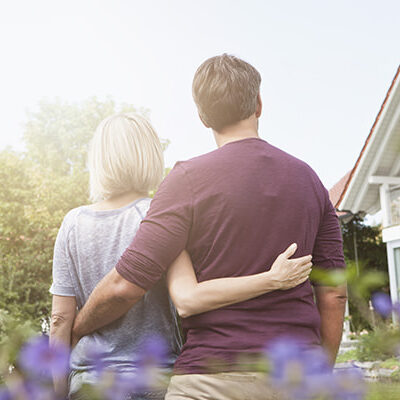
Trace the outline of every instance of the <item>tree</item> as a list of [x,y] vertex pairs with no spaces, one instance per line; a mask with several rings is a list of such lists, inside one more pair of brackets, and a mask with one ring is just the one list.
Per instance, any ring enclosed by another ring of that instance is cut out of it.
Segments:
[[48,292],[51,282],[52,259],[54,242],[60,225],[65,214],[71,209],[88,202],[88,173],[86,167],[88,144],[99,122],[108,116],[118,112],[136,111],[147,115],[147,110],[138,110],[131,105],[123,104],[118,107],[112,99],[102,101],[92,98],[80,104],[69,104],[58,100],[54,102],[41,102],[37,112],[30,115],[30,119],[26,126],[24,137],[27,151],[19,153],[8,150],[0,151],[0,185],[2,189],[0,193],[0,308],[8,311],[10,315],[23,320],[32,320],[37,328],[41,325],[41,320],[49,316],[51,297]]
[[[363,218],[356,214],[348,223],[342,223],[342,228],[344,251],[347,264],[356,264],[356,258],[360,275],[378,271],[385,274],[387,282],[387,273],[388,269],[387,262],[386,246],[382,241],[381,227],[366,225]],[[349,294],[349,310],[353,327],[355,330],[359,331],[365,328],[371,328],[370,324],[366,318],[361,315],[360,308],[368,311],[368,302],[370,298],[370,293],[365,293],[362,299],[354,295],[350,287]],[[388,286],[384,283],[381,287],[376,287],[374,290],[384,291],[389,292]],[[361,299],[363,304],[359,304]],[[375,276],[371,273],[370,276]]]

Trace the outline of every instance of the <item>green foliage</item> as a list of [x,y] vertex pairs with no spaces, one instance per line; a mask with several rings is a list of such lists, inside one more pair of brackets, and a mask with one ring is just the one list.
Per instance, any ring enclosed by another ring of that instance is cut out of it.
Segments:
[[[48,291],[50,286],[53,250],[54,242],[60,225],[65,214],[71,209],[88,202],[88,174],[86,168],[86,159],[89,141],[100,121],[106,117],[117,112],[136,111],[134,107],[124,104],[118,107],[110,98],[102,102],[94,98],[79,104],[70,104],[59,101],[51,102],[41,102],[37,112],[31,115],[26,127],[24,136],[27,152],[19,153],[6,150],[0,152],[0,247],[0,310],[6,310],[18,320],[33,320],[36,329],[40,328],[42,320],[48,318],[50,311],[50,296]],[[146,113],[145,109],[139,112]]]
[[357,360],[357,352],[355,348],[344,353],[338,355],[336,361],[336,363],[343,363],[351,361]]
[[387,263],[386,246],[382,241],[381,230],[381,226],[372,226],[364,224],[364,219],[357,215],[348,223],[342,224],[342,228],[344,251],[345,258],[348,260],[355,261],[355,252],[354,239],[356,242],[358,256],[364,263],[365,270],[378,270],[387,273]]
[[33,325],[29,320],[22,321],[10,316],[7,311],[0,310],[0,384],[3,384],[4,377],[8,375],[10,365],[15,365],[20,348],[35,332]]
[[[356,248],[359,260],[358,265],[355,270],[357,277],[362,278],[367,271],[370,282],[364,281],[366,285],[377,283],[371,290],[389,292],[387,273],[387,261],[386,246],[382,241],[381,226],[370,226],[365,224],[363,218],[357,215],[351,221],[342,224],[344,252],[347,263],[354,265],[356,264]],[[350,286],[349,297],[349,308],[351,319],[352,330],[356,331],[360,331],[366,328],[371,330],[372,326],[368,317],[368,302],[370,298],[370,290],[364,290],[362,287],[356,293]]]
[[[84,171],[86,166],[88,144],[99,122],[108,116],[117,112],[138,112],[133,106],[126,104],[121,105],[117,111],[115,102],[110,98],[101,102],[94,97],[80,104],[63,102],[59,100],[52,102],[40,101],[38,112],[30,114],[30,119],[26,126],[24,137],[27,149],[27,156],[41,166],[49,169],[60,175],[65,175],[75,170]],[[147,110],[138,110],[143,114],[148,114]]]
[[394,354],[396,354],[400,341],[400,330],[396,327],[381,326],[368,334],[360,336],[356,348],[357,359],[361,361],[367,361],[386,360],[392,358]]
[[388,359],[379,364],[379,368],[383,368],[397,370],[400,368],[400,360],[397,358],[391,357],[393,358],[388,358]]
[[311,280],[325,286],[338,286],[347,283],[351,291],[358,297],[369,297],[372,291],[376,290],[387,283],[387,275],[380,271],[368,270],[364,269],[363,264],[359,264],[358,267],[353,262],[347,262],[347,269],[330,270],[326,270],[315,267],[313,269],[310,276]]

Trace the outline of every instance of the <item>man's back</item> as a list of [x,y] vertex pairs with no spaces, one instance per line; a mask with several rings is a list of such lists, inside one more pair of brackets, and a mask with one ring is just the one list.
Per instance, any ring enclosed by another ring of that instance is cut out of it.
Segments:
[[[250,138],[229,143],[215,151],[177,165],[160,189],[138,235],[120,262],[118,271],[131,281],[147,289],[156,281],[158,270],[165,270],[183,247],[189,251],[199,281],[228,276],[241,276],[262,272],[271,266],[277,255],[293,242],[298,244],[297,256],[313,254],[314,264],[327,268],[344,266],[341,245],[341,237],[336,216],[326,191],[313,171],[304,163],[257,138]],[[319,345],[319,315],[314,301],[310,281],[288,291],[276,291],[248,301],[185,319],[183,325],[187,335],[187,340],[175,367],[177,372],[206,373],[211,359],[223,369],[234,369],[239,354],[260,352],[267,342],[281,335],[293,335],[308,345]],[[137,266],[142,261],[144,267],[131,276],[128,264],[132,262]],[[154,238],[153,244],[143,242],[148,237]],[[166,239],[166,231],[176,238]],[[227,361],[230,367],[221,367]]]

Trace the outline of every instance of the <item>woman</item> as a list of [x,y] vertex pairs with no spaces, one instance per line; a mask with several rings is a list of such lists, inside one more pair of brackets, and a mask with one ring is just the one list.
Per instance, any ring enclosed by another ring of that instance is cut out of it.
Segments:
[[[150,205],[149,192],[157,188],[162,179],[164,168],[161,144],[151,124],[143,117],[133,114],[113,115],[101,122],[94,135],[89,153],[90,193],[93,204],[76,208],[68,213],[61,226],[55,245],[53,267],[53,283],[50,291],[53,295],[53,300],[50,339],[51,343],[62,342],[69,345],[71,341],[71,330],[76,311],[82,307],[97,284],[112,268],[131,241]],[[175,310],[169,299],[167,285],[179,314],[185,317],[249,299],[276,289],[288,289],[308,279],[311,257],[289,260],[296,250],[292,245],[287,251],[278,257],[270,271],[253,276],[219,279],[198,283],[188,254],[184,251],[169,269],[168,276],[163,279],[152,289],[122,318],[97,332],[81,339],[71,353],[69,387],[65,379],[54,382],[57,392],[63,395],[68,391],[72,399],[84,383],[95,383],[97,377],[96,362],[90,354],[92,347],[101,348],[102,363],[110,366],[121,376],[129,379],[137,374],[140,361],[140,352],[147,338],[158,334],[164,337],[168,346],[168,355],[164,372],[169,372],[178,354],[181,344]],[[160,388],[133,398],[138,399],[164,399],[165,387],[160,384]]]

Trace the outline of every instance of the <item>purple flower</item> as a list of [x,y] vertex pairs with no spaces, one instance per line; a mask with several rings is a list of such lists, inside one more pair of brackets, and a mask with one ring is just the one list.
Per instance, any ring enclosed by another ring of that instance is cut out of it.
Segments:
[[298,400],[323,399],[338,400],[362,400],[365,393],[365,387],[362,374],[356,369],[347,370],[343,372],[333,374],[325,353],[320,348],[312,349],[306,348],[292,338],[283,338],[273,342],[267,347],[265,351],[271,366],[271,374],[272,382],[278,390],[291,399]]
[[12,400],[16,399],[33,400],[56,400],[57,397],[52,389],[51,385],[46,385],[42,384],[38,381],[34,382],[27,380],[26,381],[14,382],[9,389],[4,388],[0,389],[0,400]]
[[352,368],[334,374],[334,391],[333,400],[360,400],[364,399],[366,390],[364,379],[362,372],[357,368]]
[[69,368],[69,351],[68,347],[62,344],[52,345],[50,348],[48,337],[43,335],[29,340],[22,348],[19,355],[19,364],[25,372],[37,377],[42,377],[49,380],[52,376],[59,377],[65,376],[68,372]]
[[272,383],[279,389],[285,392],[291,399],[309,399],[318,396],[324,396],[330,390],[329,386],[332,380],[331,371],[327,358],[323,351],[318,349],[314,350],[306,349],[295,340],[291,338],[282,338],[273,342],[267,347],[266,354],[270,363]]
[[153,335],[144,340],[141,345],[139,353],[134,355],[134,360],[138,367],[136,373],[135,378],[131,385],[131,393],[140,393],[148,390],[155,386],[159,378],[159,368],[168,365],[169,349],[164,337],[157,335]]
[[154,335],[146,339],[142,344],[138,357],[138,362],[139,366],[149,366],[147,365],[156,366],[161,366],[165,365],[168,361],[168,347],[164,337],[158,335]]
[[106,399],[111,400],[126,400],[128,397],[130,395],[138,392],[138,386],[139,388],[137,376],[127,376],[120,374],[115,374],[114,379],[112,385],[104,390],[104,394]]
[[0,400],[12,400],[12,395],[10,391],[7,388],[3,387],[4,388],[0,388]]
[[381,315],[386,318],[390,315],[393,309],[393,306],[391,301],[390,296],[382,292],[377,292],[372,295],[372,304],[374,309]]
[[86,356],[91,363],[94,367],[95,370],[99,375],[106,369],[108,365],[106,361],[105,360],[105,353],[101,350],[99,346],[94,344],[91,344],[87,346],[86,351]]

